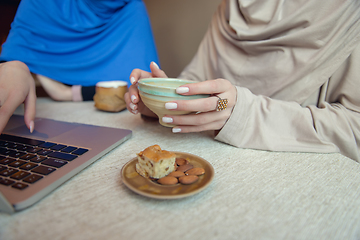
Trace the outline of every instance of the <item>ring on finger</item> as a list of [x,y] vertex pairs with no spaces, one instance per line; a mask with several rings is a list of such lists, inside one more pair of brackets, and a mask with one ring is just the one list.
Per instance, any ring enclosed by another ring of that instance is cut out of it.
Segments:
[[216,95],[214,96],[218,97],[217,105],[216,107],[216,111],[221,111],[226,110],[228,102],[228,99],[222,99],[218,96]]

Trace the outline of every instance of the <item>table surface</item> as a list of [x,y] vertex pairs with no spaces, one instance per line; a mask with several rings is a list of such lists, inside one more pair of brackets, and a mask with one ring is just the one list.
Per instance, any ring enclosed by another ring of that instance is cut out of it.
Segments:
[[[160,126],[156,121],[146,122],[138,115],[132,115],[126,110],[119,113],[111,113],[95,110],[93,102],[55,102],[46,98],[38,98],[37,103],[37,116],[66,121],[129,129],[133,131],[133,137],[116,148],[78,174],[42,200],[30,208],[12,215],[0,213],[0,239],[143,239],[276,239],[360,239],[360,164],[339,154],[290,153],[263,151],[237,148],[214,140],[212,132],[184,134],[173,134],[170,129]],[[163,149],[190,153],[206,159],[214,167],[215,175],[209,187],[201,192],[187,198],[170,200],[156,200],[136,194],[130,190],[123,184],[120,173],[124,164],[136,157],[136,153],[153,144],[159,144]],[[23,110],[19,108],[16,112],[22,114]]]

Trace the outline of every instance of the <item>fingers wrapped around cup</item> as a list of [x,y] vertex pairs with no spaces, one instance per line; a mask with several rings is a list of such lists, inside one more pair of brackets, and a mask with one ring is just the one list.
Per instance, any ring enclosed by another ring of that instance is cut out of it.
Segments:
[[194,81],[181,79],[171,78],[145,78],[138,81],[139,94],[144,104],[152,111],[158,116],[160,124],[167,127],[173,127],[173,124],[163,122],[162,119],[164,116],[169,114],[174,115],[183,115],[193,113],[190,111],[184,111],[170,110],[165,108],[165,104],[172,101],[181,100],[189,100],[209,97],[210,95],[206,94],[190,95],[181,95],[176,92],[176,88],[189,83],[194,83]]

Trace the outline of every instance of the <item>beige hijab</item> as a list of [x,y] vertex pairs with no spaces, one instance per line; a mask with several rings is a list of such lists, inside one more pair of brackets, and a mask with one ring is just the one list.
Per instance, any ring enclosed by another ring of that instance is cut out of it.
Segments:
[[195,57],[179,77],[197,80],[224,78],[230,80],[233,84],[249,88],[255,95],[259,94],[282,100],[291,100],[302,103],[318,90],[332,75],[347,58],[360,41],[360,0],[329,0],[325,1],[317,0],[224,0],[215,13],[209,29]]

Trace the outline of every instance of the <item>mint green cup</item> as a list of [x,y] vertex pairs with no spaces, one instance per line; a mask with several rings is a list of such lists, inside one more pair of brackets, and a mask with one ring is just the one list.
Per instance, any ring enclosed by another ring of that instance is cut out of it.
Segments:
[[164,115],[181,115],[190,114],[193,112],[187,111],[169,110],[165,108],[165,103],[170,101],[181,100],[189,100],[209,97],[209,94],[199,95],[191,95],[187,96],[181,95],[176,93],[176,88],[189,83],[195,83],[194,81],[174,78],[146,78],[138,81],[138,88],[140,96],[144,104],[159,117],[159,123],[166,127],[172,127],[175,125],[171,124],[165,123],[161,120]]

